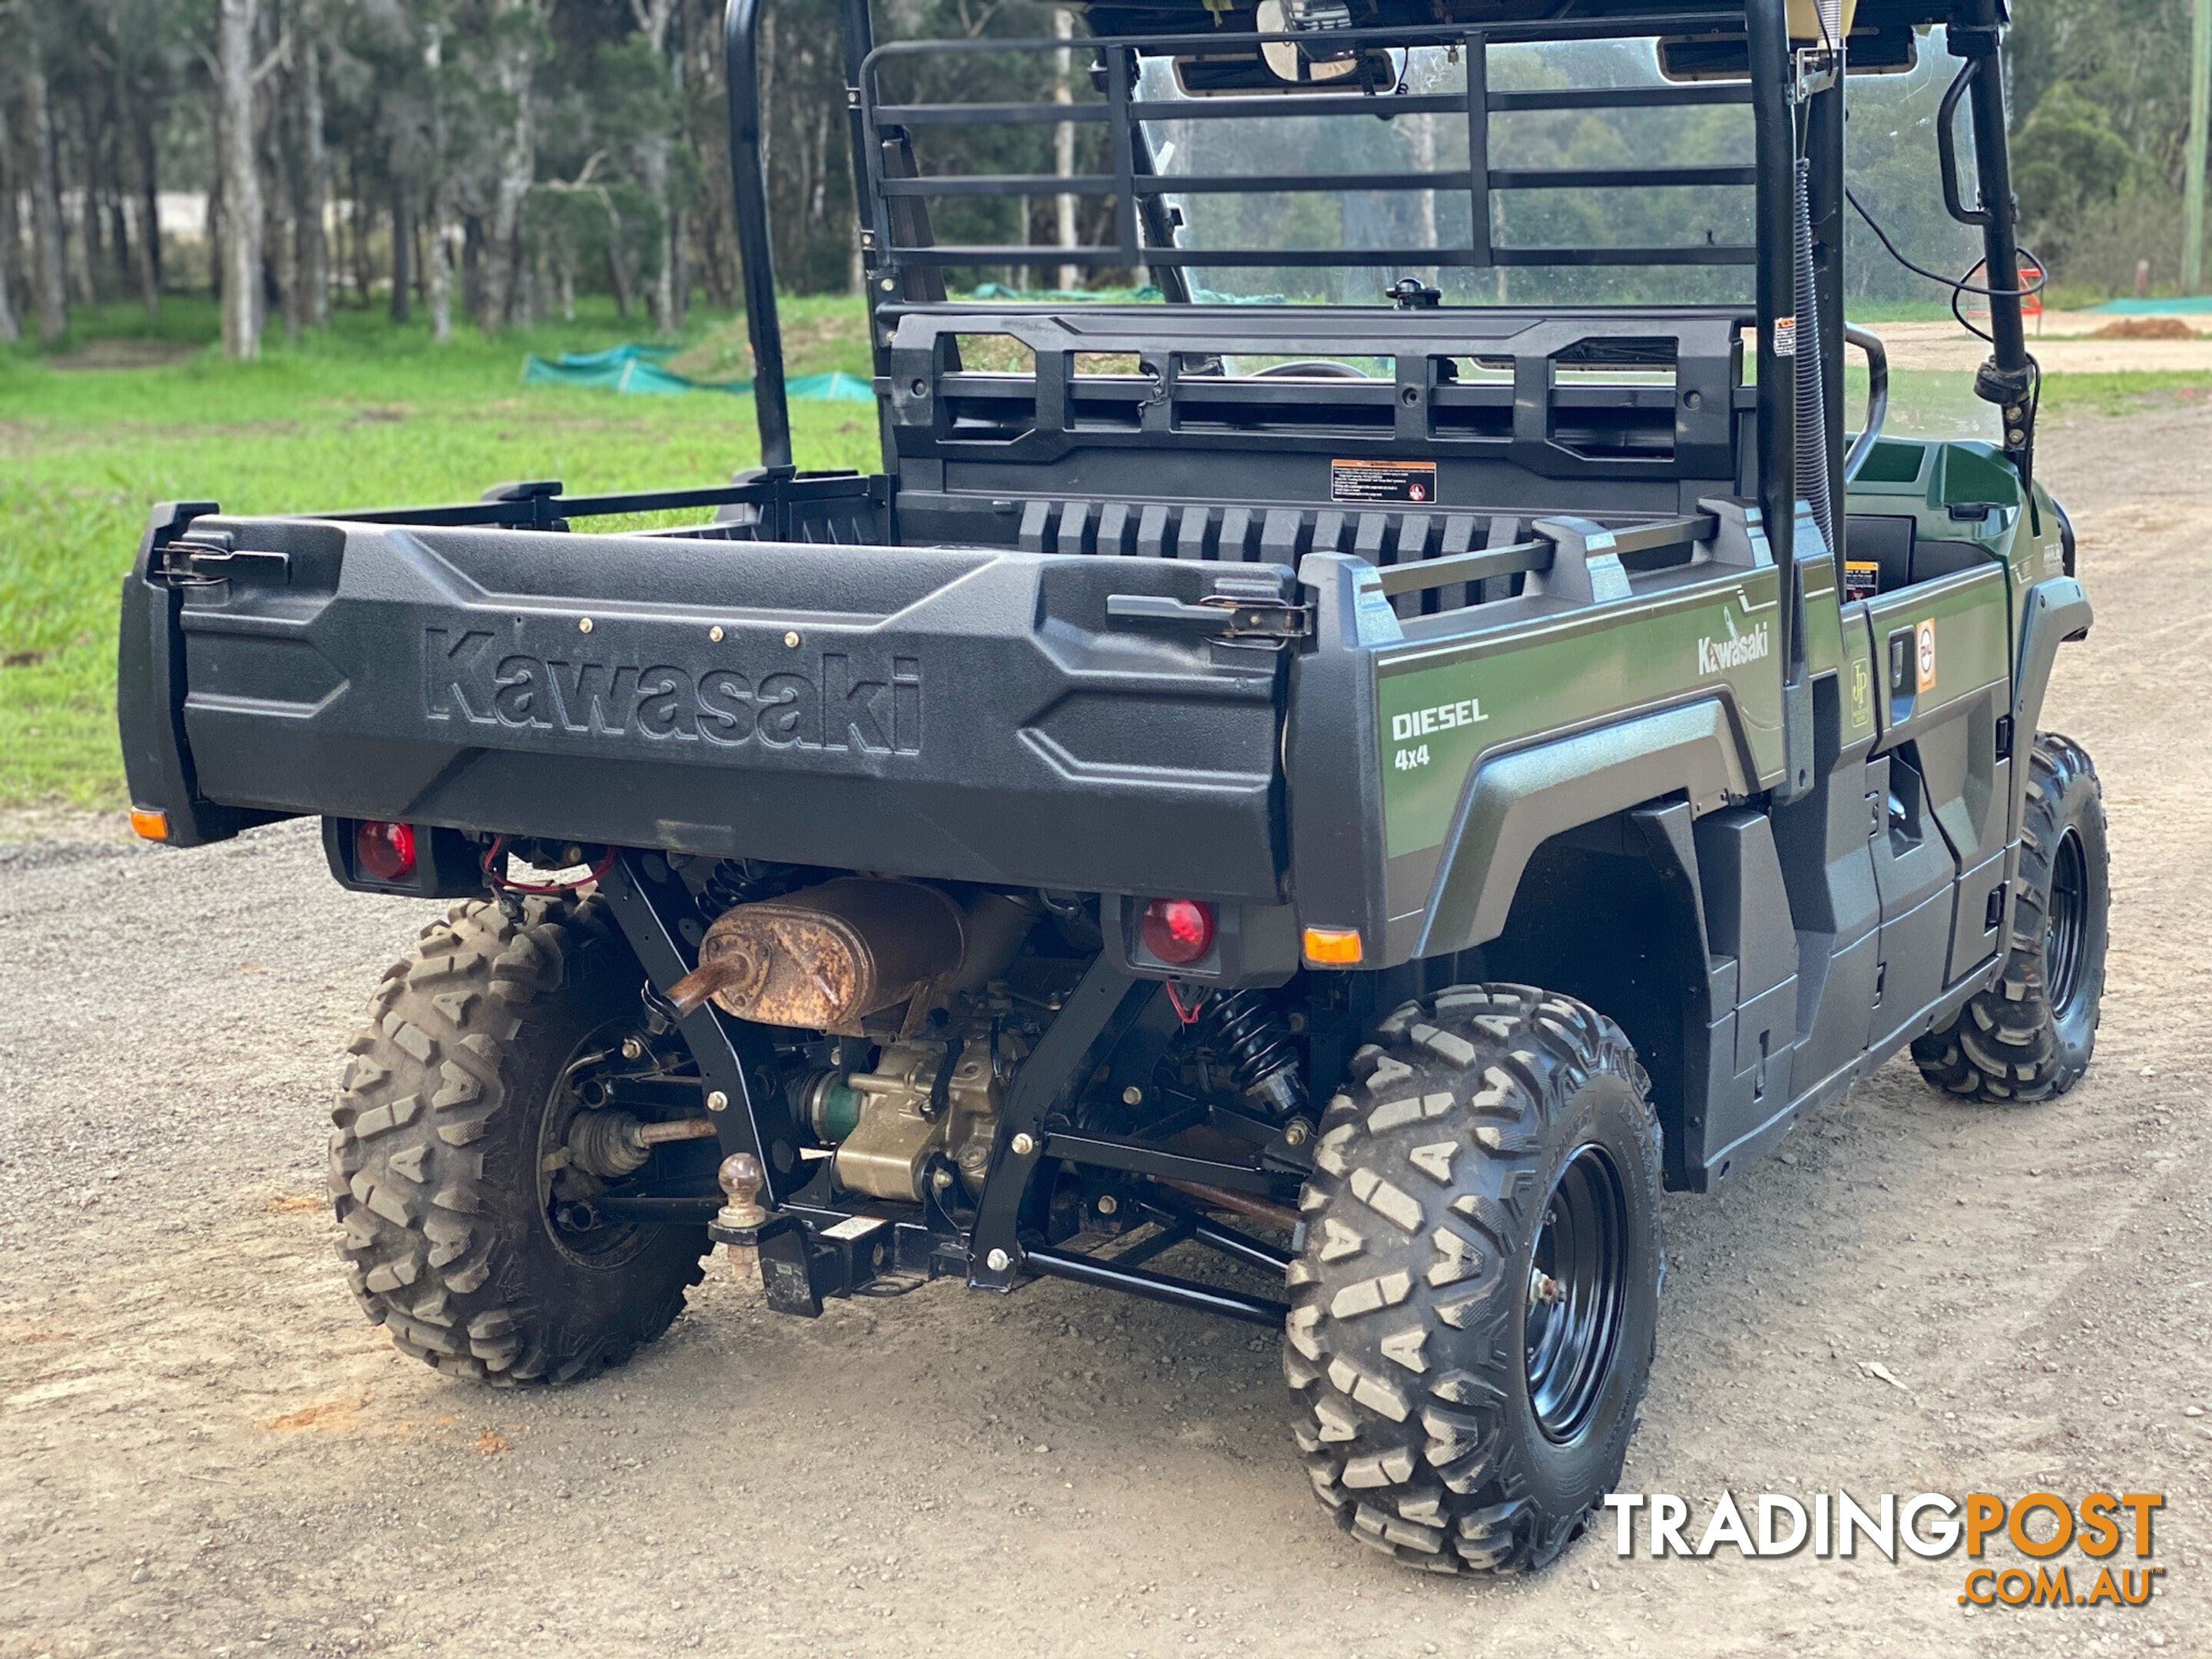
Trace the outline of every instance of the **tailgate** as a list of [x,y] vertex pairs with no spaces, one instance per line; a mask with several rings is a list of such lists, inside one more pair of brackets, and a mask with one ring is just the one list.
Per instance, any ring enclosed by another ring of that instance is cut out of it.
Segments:
[[[1279,650],[1108,619],[1109,595],[1200,601],[1232,568],[1239,593],[1256,577],[1291,592],[1288,569],[1094,556],[758,543],[211,517],[192,523],[190,541],[222,549],[179,586],[162,573],[180,561],[149,545],[125,590],[123,716],[134,799],[167,807],[331,814],[1023,885],[1273,900],[1281,888]],[[181,764],[157,764],[167,732]]]

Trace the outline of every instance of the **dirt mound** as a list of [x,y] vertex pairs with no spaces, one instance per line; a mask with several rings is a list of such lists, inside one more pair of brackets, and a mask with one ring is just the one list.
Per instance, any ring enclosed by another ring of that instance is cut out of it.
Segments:
[[2144,317],[2127,319],[2113,322],[2094,331],[2088,338],[2104,340],[2185,341],[2197,339],[2198,334],[2186,323],[2177,317]]

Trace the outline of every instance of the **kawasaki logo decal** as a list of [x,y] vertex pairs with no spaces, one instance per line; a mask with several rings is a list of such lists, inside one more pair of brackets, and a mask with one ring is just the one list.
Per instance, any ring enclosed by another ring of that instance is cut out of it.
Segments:
[[823,653],[817,669],[799,662],[757,677],[726,665],[699,668],[495,653],[490,632],[428,628],[423,635],[423,713],[432,721],[463,720],[473,726],[562,732],[581,737],[734,747],[756,741],[768,746],[917,755],[921,743],[921,677],[919,659],[902,655],[867,668],[842,653]]
[[1770,653],[1769,627],[1763,621],[1747,632],[1739,633],[1730,618],[1728,637],[1717,640],[1710,635],[1699,637],[1696,647],[1697,672],[1706,675],[1733,669],[1767,658]]

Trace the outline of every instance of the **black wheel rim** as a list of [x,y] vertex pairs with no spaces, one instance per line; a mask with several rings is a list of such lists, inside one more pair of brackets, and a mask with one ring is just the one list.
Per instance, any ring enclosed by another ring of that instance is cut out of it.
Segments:
[[2088,907],[2087,865],[2079,834],[2070,827],[2063,833],[2054,857],[2043,949],[2047,994],[2054,1013],[2062,1019],[2072,1012],[2081,994]]
[[1533,1253],[1523,1320],[1524,1362],[1529,1399],[1537,1424],[1548,1440],[1565,1444],[1581,1436],[1599,1408],[1618,1349],[1627,1291],[1627,1218],[1624,1188],[1610,1156],[1595,1144],[1584,1144],[1571,1156],[1553,1188]]

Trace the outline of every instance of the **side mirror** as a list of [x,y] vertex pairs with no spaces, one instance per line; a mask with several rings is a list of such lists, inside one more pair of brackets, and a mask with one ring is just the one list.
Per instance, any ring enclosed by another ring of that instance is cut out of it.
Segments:
[[1261,0],[1255,10],[1255,32],[1261,35],[1293,33],[1315,37],[1310,40],[1267,41],[1261,46],[1261,56],[1271,73],[1290,85],[1335,81],[1352,73],[1358,65],[1358,52],[1350,46],[1330,48],[1326,43],[1328,34],[1352,27],[1350,7],[1344,0]]

